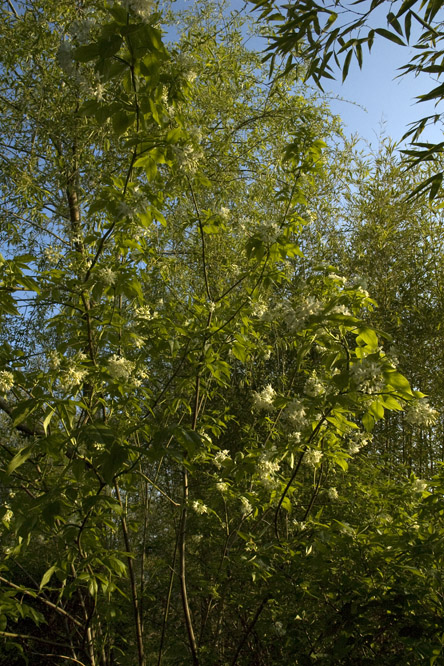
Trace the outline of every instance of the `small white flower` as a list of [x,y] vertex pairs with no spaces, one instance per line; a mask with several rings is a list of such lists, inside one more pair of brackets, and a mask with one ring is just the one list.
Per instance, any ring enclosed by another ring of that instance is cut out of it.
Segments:
[[338,275],[334,273],[330,273],[329,276],[329,278],[337,282],[341,282],[339,283],[344,284],[347,282],[347,278]]
[[128,382],[134,369],[134,363],[123,357],[121,357],[114,355],[107,361],[108,371],[112,377],[118,381]]
[[13,512],[9,509],[8,508],[2,519],[3,522],[7,525],[9,525],[11,521],[13,516]]
[[62,389],[69,391],[81,385],[85,377],[88,373],[87,369],[82,368],[72,365],[67,369],[59,379]]
[[150,307],[147,305],[137,307],[135,312],[137,319],[143,320],[145,321],[149,321],[156,318],[159,314],[155,311],[152,311]]
[[321,381],[317,377],[315,372],[308,378],[305,384],[304,391],[305,394],[311,397],[317,397],[323,394],[325,391],[324,387]]
[[337,489],[334,487],[330,487],[328,490],[328,495],[329,499],[333,501],[335,500],[339,497]]
[[106,268],[100,268],[97,272],[97,276],[101,282],[108,286],[114,285],[117,276],[115,272],[108,267]]
[[222,481],[218,481],[216,484],[216,488],[221,494],[225,494],[228,490],[229,488],[229,484],[227,483]]
[[208,512],[208,508],[202,501],[198,500],[194,501],[193,500],[192,506],[193,510],[199,515],[207,514]]
[[54,350],[52,350],[47,354],[49,366],[51,370],[58,370],[60,367],[61,363],[61,359],[58,353]]
[[225,221],[229,219],[230,215],[230,209],[226,207],[221,207],[219,213],[220,217]]
[[275,621],[274,626],[275,632],[277,636],[284,636],[286,633],[286,631],[284,627],[282,622],[278,621]]
[[256,409],[260,409],[264,410],[269,411],[273,410],[273,401],[276,395],[276,393],[270,383],[260,392],[254,392],[253,399],[253,407]]
[[142,21],[147,22],[149,19],[153,11],[153,6],[151,0],[125,0],[124,6],[131,9]]
[[285,409],[284,414],[285,419],[290,422],[292,426],[293,426],[299,430],[303,429],[306,423],[306,411],[302,402],[298,400],[294,400],[289,403]]
[[6,371],[0,371],[0,393],[5,394],[9,392],[12,388],[14,384],[14,376],[12,372]]
[[360,390],[368,394],[380,393],[383,389],[385,384],[380,365],[376,362],[364,358],[362,361],[354,364],[351,369],[351,375],[354,381]]
[[418,493],[422,493],[426,491],[428,487],[428,485],[427,481],[418,478],[413,481],[412,487],[414,491]]
[[279,224],[275,222],[271,222],[273,223],[262,225],[260,228],[260,234],[264,242],[268,244],[272,244],[276,242],[281,233],[281,229]]
[[229,451],[227,450],[221,450],[216,453],[214,457],[213,462],[217,469],[220,469],[226,460],[230,460]]
[[348,452],[353,455],[358,453],[361,449],[366,446],[372,441],[373,437],[371,434],[362,432],[358,430],[353,430],[348,436]]
[[240,499],[241,503],[241,512],[244,517],[252,512],[252,506],[248,499],[246,497],[242,496]]
[[251,313],[254,316],[259,318],[263,318],[266,314],[268,310],[268,306],[265,302],[261,301],[257,301],[253,303]]
[[352,312],[351,314],[350,310],[343,304],[339,305],[337,305],[333,308],[331,312],[335,314],[341,314],[347,316],[351,316]]
[[203,158],[203,152],[194,148],[191,144],[189,144],[182,147],[178,146],[173,146],[172,149],[175,155],[180,167],[189,173],[194,173],[198,170],[199,164]]
[[106,89],[105,85],[101,83],[97,83],[93,88],[91,92],[98,102],[99,101],[103,101],[105,96]]
[[431,407],[426,399],[417,399],[408,404],[405,417],[406,421],[412,425],[421,426],[425,426],[427,427],[433,425],[436,421],[438,414],[437,410],[436,410]]
[[51,246],[49,246],[43,250],[43,253],[45,257],[49,262],[53,264],[57,264],[61,258],[62,256],[61,250],[59,248]]
[[320,463],[323,456],[323,455],[322,451],[314,449],[308,449],[305,454],[304,459],[305,464],[306,464],[312,467],[316,467]]

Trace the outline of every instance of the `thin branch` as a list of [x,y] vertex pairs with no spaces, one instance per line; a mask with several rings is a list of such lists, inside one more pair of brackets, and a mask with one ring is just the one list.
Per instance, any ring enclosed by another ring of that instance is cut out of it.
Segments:
[[0,576],[0,581],[19,591],[23,594],[30,596],[34,598],[56,611],[62,614],[79,627],[84,625],[62,608],[53,603],[47,599],[41,596],[39,596],[37,592],[28,590],[22,586],[15,585],[15,584]]
[[252,620],[248,626],[237,649],[233,659],[230,666],[235,666],[237,662],[239,656],[249,635],[253,629],[260,615],[268,602],[271,598],[271,595],[268,594],[263,600],[260,605],[255,614]]
[[15,18],[19,19],[20,17],[16,9],[11,0],[7,0],[9,6],[15,17]]

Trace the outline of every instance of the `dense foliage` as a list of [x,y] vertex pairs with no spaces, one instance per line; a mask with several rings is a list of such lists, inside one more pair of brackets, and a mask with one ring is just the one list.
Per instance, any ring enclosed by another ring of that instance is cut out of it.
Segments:
[[432,664],[442,658],[442,553],[443,517],[441,339],[440,213],[408,194],[426,174],[422,168],[405,177],[390,146],[366,159],[342,140],[340,125],[321,98],[304,87],[293,72],[271,80],[259,54],[248,49],[247,32],[256,30],[243,16],[206,1],[180,13],[136,0],[121,4],[36,1],[12,4],[3,10],[0,76],[1,136],[1,203],[0,494],[1,498],[0,663],[111,665],[180,664]]

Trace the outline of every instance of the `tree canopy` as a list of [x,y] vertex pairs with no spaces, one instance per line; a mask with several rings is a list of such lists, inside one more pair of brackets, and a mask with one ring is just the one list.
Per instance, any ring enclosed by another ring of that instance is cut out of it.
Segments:
[[442,658],[442,553],[443,517],[441,333],[442,290],[440,213],[423,200],[403,196],[429,175],[426,164],[411,169],[407,179],[390,145],[367,157],[343,140],[340,124],[321,95],[309,92],[297,74],[276,59],[273,78],[260,54],[249,49],[247,34],[259,30],[249,18],[218,3],[200,2],[185,12],[136,0],[124,3],[12,1],[2,9],[0,183],[0,339],[0,664],[164,665],[397,664],[439,663]]

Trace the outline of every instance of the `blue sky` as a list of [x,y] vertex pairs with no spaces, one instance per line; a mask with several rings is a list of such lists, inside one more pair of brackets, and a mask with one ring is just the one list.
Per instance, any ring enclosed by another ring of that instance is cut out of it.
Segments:
[[[429,91],[435,83],[427,74],[417,78],[410,74],[397,79],[398,68],[407,63],[410,57],[411,50],[407,47],[398,46],[381,37],[374,45],[371,55],[364,52],[363,67],[360,71],[357,62],[352,63],[349,75],[343,85],[339,73],[337,81],[332,83],[326,81],[324,89],[349,101],[330,100],[330,104],[333,111],[342,117],[347,134],[358,134],[371,143],[377,143],[382,133],[398,142],[406,130],[408,124],[422,117],[436,112],[434,103],[415,103],[415,97]],[[443,139],[438,125],[427,131],[423,138],[438,141]]]
[[[342,118],[347,136],[357,134],[367,143],[377,146],[382,136],[389,137],[398,142],[407,130],[410,123],[426,115],[437,113],[433,103],[415,103],[415,97],[429,91],[434,85],[433,79],[426,75],[416,78],[413,74],[397,78],[400,67],[408,62],[413,54],[411,47],[402,47],[376,35],[372,52],[368,54],[368,49],[363,49],[364,61],[361,71],[356,60],[352,61],[348,77],[343,85],[341,81],[341,73],[337,71],[337,80],[333,82],[325,79],[323,84],[332,110]],[[385,27],[387,10],[383,7],[376,10],[372,16],[373,27]],[[422,140],[435,142],[444,140],[438,125],[423,134]],[[174,5],[175,9],[191,9],[195,0],[175,0]],[[228,0],[232,10],[251,11],[250,7],[246,10],[244,0]],[[261,49],[263,40],[254,38],[249,40],[249,47]],[[412,40],[414,42],[416,25],[412,24]]]

